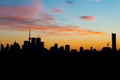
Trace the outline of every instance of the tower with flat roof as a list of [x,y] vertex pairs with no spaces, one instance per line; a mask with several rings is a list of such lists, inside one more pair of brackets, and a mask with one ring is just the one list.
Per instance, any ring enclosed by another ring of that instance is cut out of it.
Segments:
[[112,33],[112,50],[115,51],[116,51],[116,34],[114,33]]
[[31,31],[29,26],[29,42],[31,42]]

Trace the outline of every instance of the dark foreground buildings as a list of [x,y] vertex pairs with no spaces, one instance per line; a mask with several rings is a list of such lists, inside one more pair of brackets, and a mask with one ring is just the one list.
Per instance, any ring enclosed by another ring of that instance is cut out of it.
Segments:
[[24,41],[24,43],[21,49],[19,43],[15,42],[11,45],[7,44],[6,46],[3,46],[3,44],[1,44],[0,59],[1,59],[0,62],[2,64],[100,64],[120,64],[120,51],[117,51],[116,48],[116,34],[112,33],[112,50],[109,46],[105,47],[100,51],[98,51],[92,47],[89,47],[91,48],[86,50],[82,47],[80,47],[80,51],[78,51],[75,49],[71,49],[69,44],[68,46],[68,44],[64,46],[58,47],[58,45],[57,43],[50,48],[50,50],[46,49],[44,45],[45,45],[44,42],[41,41],[41,38],[31,38],[29,32],[29,36],[28,40]]
[[[41,38],[31,38],[29,33],[29,37],[28,40],[24,41],[24,43],[21,49],[19,43],[16,42],[16,41],[11,45],[7,44],[5,47],[2,43],[1,45],[0,58],[0,66],[4,66],[0,69],[2,70],[6,70],[8,69],[12,71],[14,73],[12,74],[11,75],[10,72],[7,76],[5,72],[5,79],[9,75],[14,78],[10,78],[9,76],[8,79],[20,80],[24,79],[28,80],[30,79],[35,80],[46,80],[50,79],[54,80],[58,80],[59,79],[55,79],[56,75],[56,71],[57,73],[57,74],[61,79],[61,74],[62,76],[64,73],[65,77],[67,76],[66,80],[71,79],[72,76],[74,80],[81,77],[79,76],[82,74],[78,74],[81,72],[83,74],[81,71],[82,69],[84,73],[85,72],[85,77],[87,72],[85,70],[89,67],[85,68],[85,69],[75,66],[76,64],[81,66],[85,64],[98,64],[102,65],[111,64],[120,64],[120,51],[118,50],[116,50],[116,34],[112,34],[112,48],[111,48],[108,46],[102,47],[104,48],[100,51],[98,51],[92,47],[89,48],[91,49],[83,49],[85,48],[81,46],[78,51],[75,49],[71,49],[70,45],[68,43],[67,45],[58,47],[58,45],[56,42],[49,50],[44,47],[44,42],[42,42]],[[90,70],[89,75],[93,72],[93,69]],[[70,71],[75,70],[79,72],[72,72]],[[18,79],[14,79],[15,75],[16,75]],[[66,69],[68,69],[69,70],[65,72]],[[62,66],[61,68],[62,65],[64,68],[63,70]],[[73,66],[75,67],[71,67],[71,65]],[[62,79],[66,79],[64,78],[62,78]],[[80,69],[79,71],[77,70]],[[58,73],[61,72],[63,73]],[[104,73],[103,71],[102,74]],[[75,75],[78,75],[78,77],[77,76]],[[60,69],[62,68],[62,70]],[[2,78],[1,80],[3,80]],[[67,65],[69,66],[66,66]],[[65,68],[66,67],[68,68]],[[21,72],[23,73],[20,73]],[[50,76],[47,76],[48,75]],[[101,78],[101,75],[100,76]],[[25,77],[27,78],[24,78]],[[42,76],[42,79],[41,78]]]

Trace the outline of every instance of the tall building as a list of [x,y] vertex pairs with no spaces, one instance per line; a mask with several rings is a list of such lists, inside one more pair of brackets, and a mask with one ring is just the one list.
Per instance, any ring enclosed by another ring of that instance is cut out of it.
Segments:
[[4,50],[4,46],[5,45],[1,44],[1,52],[5,51]]
[[116,51],[116,34],[114,33],[112,33],[112,50],[115,51]]
[[34,45],[35,47],[36,43],[36,38],[32,38],[32,42],[31,40],[32,45]]
[[84,52],[84,48],[82,47],[80,47],[80,52],[83,53]]
[[54,46],[57,50],[58,48],[58,44],[56,42]]
[[39,44],[40,46],[41,38],[36,38],[36,43],[37,47]]
[[31,35],[30,26],[29,29],[29,42],[31,42]]
[[40,42],[40,49],[44,49],[44,44],[45,46],[44,42]]
[[23,49],[29,48],[30,46],[30,42],[28,41],[24,41]]
[[92,53],[93,50],[93,47],[91,45],[90,49]]
[[65,45],[65,49],[66,53],[69,53],[70,51],[70,45]]

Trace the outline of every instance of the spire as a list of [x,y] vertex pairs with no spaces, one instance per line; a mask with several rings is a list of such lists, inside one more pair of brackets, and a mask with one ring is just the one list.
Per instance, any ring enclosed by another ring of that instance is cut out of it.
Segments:
[[31,31],[29,26],[29,43],[31,39]]

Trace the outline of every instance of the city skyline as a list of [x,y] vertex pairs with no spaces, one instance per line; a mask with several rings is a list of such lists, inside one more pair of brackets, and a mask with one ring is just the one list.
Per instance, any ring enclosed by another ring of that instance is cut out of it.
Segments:
[[112,49],[112,44],[111,33],[115,33],[117,34],[116,38],[117,46],[117,51],[120,47],[120,38],[119,25],[120,27],[119,21],[120,17],[119,16],[120,11],[119,0],[110,0],[112,1],[104,0],[22,0],[18,1],[14,0],[2,0],[4,1],[0,1],[0,43],[3,43],[4,45],[9,44],[13,44],[15,40],[22,46],[24,40],[28,40],[28,38],[29,26],[31,29],[31,34],[29,34],[33,37],[41,37],[42,39],[45,43],[45,47],[49,49],[50,47],[56,43],[58,43],[58,46],[64,46],[67,44],[71,45],[71,48],[79,50],[80,46],[82,46],[86,49],[90,49],[91,45],[95,49],[100,50],[104,47],[108,45],[106,44],[109,43],[109,45]]
[[[70,52],[74,51],[77,52],[92,51],[104,51],[104,49],[108,51],[109,51],[109,49],[114,52],[119,51],[120,49],[118,50],[117,50],[116,46],[117,48],[116,40],[117,42],[116,38],[116,34],[115,33],[111,33],[111,37],[112,43],[111,41],[112,47],[109,46],[110,43],[107,43],[107,45],[102,47],[102,49],[100,50],[98,50],[91,45],[89,49],[84,48],[83,46],[79,46],[79,49],[71,48],[71,45],[70,44],[66,44],[61,46],[59,46],[59,43],[54,43],[54,45],[51,45],[49,48],[45,47],[45,42],[43,41],[42,40],[40,37],[31,37],[31,31],[29,27],[29,34],[28,32],[29,37],[28,35],[28,40],[23,41],[23,43],[21,47],[20,44],[16,41],[12,44],[8,44],[8,43],[5,45],[4,46],[1,42],[0,49],[0,51],[4,51],[4,49],[12,50],[11,49],[11,47],[15,46],[13,47],[15,47],[17,43],[17,47],[19,47],[19,49],[24,50],[24,49],[28,49],[29,50],[28,48],[31,48],[33,50],[44,50],[42,51],[46,50],[51,51],[52,50],[56,50],[54,49],[58,50],[62,48],[64,50],[69,53]],[[31,45],[32,47],[33,48],[30,47]],[[37,49],[35,48],[38,47]]]

